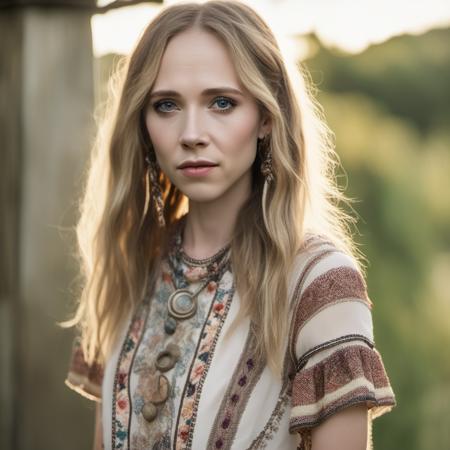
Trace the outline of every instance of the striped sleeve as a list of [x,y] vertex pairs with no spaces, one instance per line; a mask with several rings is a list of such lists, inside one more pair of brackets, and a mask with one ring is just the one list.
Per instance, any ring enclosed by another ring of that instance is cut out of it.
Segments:
[[297,361],[295,373],[293,378],[290,423],[290,433],[300,432],[304,437],[307,430],[316,426],[335,413],[349,406],[364,403],[370,411],[370,417],[375,418],[391,410],[397,404],[380,354],[374,344],[371,310],[372,304],[368,296],[364,280],[350,257],[335,249],[319,253],[303,274],[302,285],[295,304],[293,331],[290,342],[291,352]]
[[78,337],[74,341],[70,360],[69,369],[65,382],[67,386],[81,395],[91,400],[99,402],[101,401],[101,390],[103,378],[103,367],[100,365],[95,363],[90,366],[85,360],[83,351]]

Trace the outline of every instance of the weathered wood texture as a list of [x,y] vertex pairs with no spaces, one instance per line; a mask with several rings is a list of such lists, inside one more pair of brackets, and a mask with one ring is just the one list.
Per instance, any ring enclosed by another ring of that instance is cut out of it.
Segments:
[[18,294],[19,296],[19,260],[18,256],[20,203],[20,185],[17,181],[20,176],[21,140],[20,112],[22,76],[22,35],[21,30],[22,18],[19,13],[0,14],[0,178],[0,321],[0,448],[11,449],[14,444],[12,431],[16,426],[18,393],[19,385],[15,376],[18,372],[18,347],[20,320]]
[[91,447],[94,406],[70,391],[63,385],[70,349],[71,333],[60,329],[55,323],[66,318],[73,297],[70,291],[76,274],[75,262],[71,255],[73,248],[73,229],[76,219],[76,199],[80,192],[82,173],[87,159],[93,131],[92,113],[94,100],[90,16],[86,11],[27,9],[0,11],[0,183],[1,188],[0,253],[0,358],[1,363],[0,404],[0,448],[15,450],[82,449]]

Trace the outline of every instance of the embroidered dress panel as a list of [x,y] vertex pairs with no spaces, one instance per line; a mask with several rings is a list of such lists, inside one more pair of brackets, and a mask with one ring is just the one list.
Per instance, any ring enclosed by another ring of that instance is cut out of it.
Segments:
[[[231,324],[240,312],[241,300],[235,288],[232,268],[225,264],[215,279],[205,283],[230,250],[226,248],[206,260],[196,260],[172,249],[161,265],[160,275],[154,290],[130,318],[105,368],[90,368],[85,364],[79,347],[75,347],[68,377],[68,385],[82,394],[102,400],[104,450],[221,449],[226,450],[263,449],[308,450],[310,446],[310,430],[331,415],[353,404],[365,404],[374,418],[389,411],[395,404],[395,398],[380,355],[375,346],[372,323],[371,308],[365,285],[352,260],[323,237],[310,234],[295,261],[288,282],[290,303],[289,332],[285,344],[285,360],[282,376],[277,379],[262,361],[257,361],[254,352],[254,326],[246,317],[226,340],[225,335]],[[176,322],[173,334],[167,334],[164,327],[168,317],[167,300],[177,287],[194,291],[205,284],[196,298],[196,309],[193,316]],[[171,344],[179,347],[179,358],[164,371],[169,387],[167,399],[154,405],[155,416],[149,421],[142,409],[158,396],[161,371],[155,367],[157,356]]]

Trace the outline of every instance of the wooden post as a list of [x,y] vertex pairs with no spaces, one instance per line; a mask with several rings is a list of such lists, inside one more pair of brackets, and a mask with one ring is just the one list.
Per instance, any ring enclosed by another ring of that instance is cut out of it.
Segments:
[[64,384],[72,338],[72,334],[57,327],[56,322],[63,320],[72,309],[75,295],[71,290],[77,273],[76,263],[71,255],[75,247],[73,227],[76,222],[76,204],[82,185],[82,176],[92,142],[94,97],[92,45],[90,18],[92,14],[141,3],[162,3],[162,0],[116,0],[102,7],[96,7],[96,0],[0,0],[0,313],[0,448],[11,450],[45,450],[54,449],[77,450],[91,447],[94,421],[94,404],[69,391]]
[[72,296],[70,290],[76,273],[75,262],[70,254],[73,237],[72,228],[76,220],[75,200],[79,193],[82,173],[87,159],[93,130],[92,116],[94,97],[91,30],[89,9],[21,7],[0,9],[0,212],[0,267],[1,271],[0,292],[0,448],[16,450],[72,449],[91,448],[94,405],[81,401],[63,385],[70,349],[71,334],[57,327],[56,322],[66,318]]
[[17,344],[19,337],[20,318],[18,297],[19,293],[19,260],[18,251],[19,247],[20,187],[19,179],[21,154],[20,107],[21,99],[22,49],[21,14],[11,11],[5,14],[0,13],[0,172],[0,300],[0,405],[0,448],[13,449],[13,430],[16,426],[17,412],[18,383],[15,376],[19,368],[19,352]]

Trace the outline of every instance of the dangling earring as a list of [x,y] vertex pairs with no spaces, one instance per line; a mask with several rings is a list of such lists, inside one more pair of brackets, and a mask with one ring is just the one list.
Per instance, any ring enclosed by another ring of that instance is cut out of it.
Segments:
[[141,221],[141,225],[143,221],[148,210],[150,199],[150,183],[152,187],[151,191],[153,199],[159,226],[161,227],[165,227],[164,209],[164,205],[162,191],[158,179],[157,166],[157,162],[152,160],[149,153],[145,157],[145,161],[147,165],[145,180],[145,191],[146,189],[144,208],[143,215]]
[[262,199],[263,219],[265,223],[266,227],[268,227],[266,209],[266,205],[267,193],[269,186],[274,180],[273,170],[272,163],[272,154],[269,145],[267,145],[268,138],[267,135],[263,138],[258,140],[257,149],[260,155],[262,160],[261,167],[261,172],[264,177],[264,182],[262,195]]
[[261,166],[261,172],[265,179],[265,183],[266,181],[269,185],[274,179],[272,163],[272,153],[267,143],[267,135],[263,138],[258,140],[258,150],[261,156],[262,161]]
[[150,192],[149,169],[147,161],[147,156],[145,159],[147,166],[145,170],[145,175],[144,179],[145,185],[145,194],[144,209],[141,217],[140,226],[141,228],[146,216],[146,213],[147,215],[150,199]]

